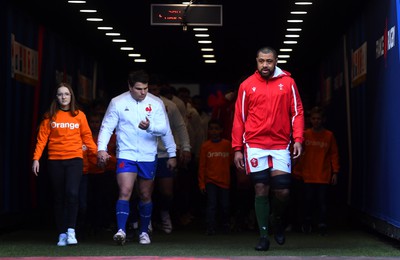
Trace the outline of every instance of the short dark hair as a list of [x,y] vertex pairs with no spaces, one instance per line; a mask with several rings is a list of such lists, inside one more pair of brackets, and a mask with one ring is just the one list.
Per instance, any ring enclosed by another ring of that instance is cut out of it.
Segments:
[[312,108],[309,113],[311,117],[312,114],[318,114],[322,117],[324,117],[324,110],[323,108],[319,106],[316,106]]
[[219,126],[221,129],[222,127],[222,125],[220,120],[213,118],[209,120],[208,123],[208,127],[209,127],[213,124],[215,124]]
[[128,82],[129,86],[133,86],[134,85],[138,82],[144,83],[145,84],[149,82],[149,76],[146,71],[142,70],[139,70],[135,71],[131,71],[128,76]]
[[256,56],[257,58],[260,52],[263,53],[267,54],[269,53],[273,53],[275,59],[276,57],[277,59],[277,53],[275,49],[271,47],[267,46],[261,48],[257,51]]

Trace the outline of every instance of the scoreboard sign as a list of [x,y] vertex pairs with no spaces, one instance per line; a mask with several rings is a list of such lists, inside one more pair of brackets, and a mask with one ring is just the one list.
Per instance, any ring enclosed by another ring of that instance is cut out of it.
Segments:
[[183,25],[181,24],[192,26],[222,26],[222,5],[210,5],[194,4],[190,5],[176,4],[151,4],[151,25]]

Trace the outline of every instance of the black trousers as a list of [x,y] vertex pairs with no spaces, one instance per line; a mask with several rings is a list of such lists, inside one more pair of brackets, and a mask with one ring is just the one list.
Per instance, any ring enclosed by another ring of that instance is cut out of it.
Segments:
[[314,204],[317,209],[317,224],[326,224],[327,218],[328,198],[329,184],[304,183],[304,221],[310,222],[312,218],[314,209],[315,209]]
[[79,188],[81,179],[83,172],[83,162],[82,158],[72,158],[74,159],[60,160],[48,160],[48,169],[52,187],[56,226],[59,233],[65,233],[68,228],[75,228],[77,218],[79,203]]

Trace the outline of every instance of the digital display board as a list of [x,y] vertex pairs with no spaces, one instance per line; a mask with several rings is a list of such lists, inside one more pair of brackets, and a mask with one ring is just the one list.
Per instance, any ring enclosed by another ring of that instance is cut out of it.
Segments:
[[151,4],[151,25],[181,25],[183,24],[191,26],[222,26],[222,5],[208,5],[194,4],[190,5],[176,4]]

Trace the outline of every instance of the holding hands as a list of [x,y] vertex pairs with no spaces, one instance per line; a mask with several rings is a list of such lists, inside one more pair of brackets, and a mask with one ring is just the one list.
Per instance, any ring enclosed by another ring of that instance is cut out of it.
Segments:
[[111,156],[105,151],[98,151],[97,156],[97,163],[98,167],[104,168],[106,165],[108,161]]

